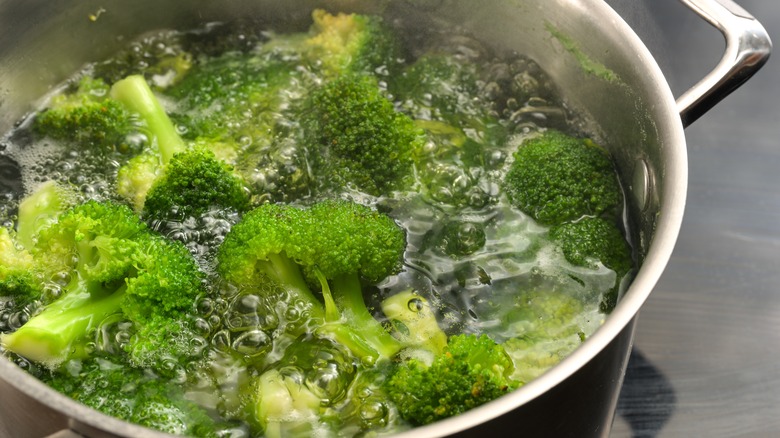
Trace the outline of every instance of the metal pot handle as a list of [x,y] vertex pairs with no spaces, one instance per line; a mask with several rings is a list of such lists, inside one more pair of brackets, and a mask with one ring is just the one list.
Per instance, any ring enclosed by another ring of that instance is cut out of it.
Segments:
[[724,35],[726,42],[725,52],[719,63],[709,74],[679,97],[676,101],[683,125],[687,127],[755,74],[768,60],[772,47],[772,43],[765,29],[753,16],[731,0],[680,0],[716,28]]

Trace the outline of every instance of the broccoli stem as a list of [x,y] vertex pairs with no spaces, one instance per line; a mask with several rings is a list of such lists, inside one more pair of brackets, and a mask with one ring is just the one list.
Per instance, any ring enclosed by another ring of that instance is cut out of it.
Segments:
[[392,336],[373,315],[369,312],[364,300],[362,288],[359,277],[355,274],[348,274],[335,277],[331,281],[332,289],[336,303],[347,322],[353,328],[375,349],[384,357],[391,357],[402,348],[401,343]]
[[111,88],[110,96],[125,105],[128,109],[139,114],[146,123],[150,133],[156,138],[162,163],[167,164],[174,155],[185,150],[186,146],[172,122],[142,75],[131,75],[115,83]]
[[86,357],[88,352],[84,339],[90,331],[96,328],[109,316],[119,311],[126,288],[125,284],[112,293],[96,297],[86,281],[77,281],[72,289],[63,291],[63,296],[52,303],[13,333],[0,337],[0,342],[5,348],[31,360],[42,363],[52,369],[67,359]]
[[311,318],[324,319],[325,315],[322,309],[322,305],[311,291],[304,278],[298,265],[284,254],[269,254],[266,261],[260,261],[255,265],[255,269],[277,283],[283,285],[291,295],[292,300],[301,300],[309,307]]
[[39,186],[33,193],[23,199],[19,206],[16,239],[24,248],[29,249],[33,247],[35,242],[35,237],[41,229],[44,226],[64,210],[68,203],[63,189],[58,186],[54,181],[48,181]]

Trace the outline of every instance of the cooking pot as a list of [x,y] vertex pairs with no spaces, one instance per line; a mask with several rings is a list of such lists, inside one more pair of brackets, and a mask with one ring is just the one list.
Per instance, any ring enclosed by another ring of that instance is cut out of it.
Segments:
[[[314,7],[346,11],[381,13],[413,28],[461,26],[485,44],[499,50],[510,49],[533,57],[559,86],[569,106],[596,123],[590,128],[611,151],[627,193],[631,232],[640,256],[640,266],[632,283],[602,327],[569,357],[534,381],[501,398],[459,416],[398,435],[424,437],[455,435],[513,435],[565,437],[608,436],[640,308],[647,298],[670,257],[681,224],[687,188],[687,158],[683,129],[759,70],[769,55],[772,45],[763,27],[748,13],[729,0],[681,0],[724,34],[727,43],[724,57],[713,72],[675,101],[659,67],[633,30],[602,0],[410,0],[363,1],[267,0],[111,1],[83,0],[0,0],[0,132],[7,132],[53,85],[61,82],[85,63],[105,58],[127,41],[147,31],[165,28],[187,29],[204,23],[250,16],[267,22],[304,28]],[[161,437],[165,435],[100,414],[55,392],[0,356],[0,436],[17,437]],[[22,189],[15,169],[2,167],[3,184]]]

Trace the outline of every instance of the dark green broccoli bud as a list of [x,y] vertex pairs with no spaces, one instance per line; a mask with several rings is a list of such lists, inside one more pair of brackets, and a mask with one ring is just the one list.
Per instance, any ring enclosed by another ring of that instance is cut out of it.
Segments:
[[322,67],[326,74],[335,76],[348,73],[365,73],[389,76],[399,67],[402,56],[401,46],[394,33],[379,17],[344,13],[333,15],[318,8],[312,13],[313,23],[311,30],[312,35],[306,42],[309,52],[308,56]]
[[33,122],[32,129],[37,134],[76,144],[80,147],[104,154],[115,151],[126,153],[132,149],[132,135],[137,140],[140,126],[137,118],[120,103],[109,97],[109,87],[101,80],[85,76],[80,80],[77,89],[55,96],[44,111],[37,114]]
[[181,389],[160,379],[149,373],[104,359],[97,358],[80,362],[72,361],[43,379],[49,386],[83,404],[111,416],[164,432],[179,435],[216,438],[219,434],[220,426],[203,408],[183,397]]
[[423,425],[456,415],[500,397],[517,387],[518,383],[510,379],[514,369],[512,361],[505,351],[503,347],[484,335],[457,335],[450,338],[444,352],[436,356],[430,365],[415,359],[400,363],[387,381],[386,390],[395,403],[402,418],[414,425]]
[[413,171],[413,154],[422,147],[424,139],[423,134],[406,115],[396,112],[392,103],[383,96],[374,78],[358,75],[343,75],[315,91],[312,98],[307,127],[312,150],[320,153],[312,153],[313,167],[320,181],[325,185],[333,182],[338,186],[352,185],[363,192],[377,196],[409,186]]
[[53,273],[67,272],[69,281],[62,288],[58,297],[16,331],[0,337],[4,348],[53,368],[67,359],[83,357],[90,349],[89,335],[109,318],[124,317],[131,321],[139,334],[127,346],[133,360],[140,365],[156,367],[169,359],[186,360],[194,347],[190,338],[184,345],[170,340],[176,336],[168,331],[176,324],[187,324],[186,318],[201,290],[201,275],[189,252],[180,244],[172,243],[150,233],[129,208],[116,204],[90,201],[64,212],[56,222],[40,232],[38,242],[32,253]]
[[615,285],[605,296],[600,307],[606,313],[612,310],[616,304],[618,290],[621,280],[632,268],[633,264],[631,250],[624,236],[616,226],[611,222],[601,218],[584,218],[576,222],[561,224],[550,229],[550,238],[559,244],[566,260],[575,265],[597,269],[599,263],[615,272],[616,276]]
[[[186,145],[143,77],[139,76],[130,76],[114,84],[111,89],[111,95],[134,112],[138,113],[152,135],[154,144],[158,147],[154,153],[142,153],[131,160],[118,171],[118,193],[131,201],[137,210],[153,220],[161,220],[200,215],[211,207],[231,208],[241,212],[249,208],[249,197],[243,186],[243,181],[233,173],[231,167],[216,158],[212,152],[196,149],[187,150]],[[151,205],[146,204],[151,195]]]
[[[265,204],[251,211],[228,233],[218,252],[218,270],[227,280],[239,285],[267,281],[272,281],[287,289],[293,302],[299,302],[311,319],[330,322],[322,329],[366,358],[391,357],[401,346],[368,311],[364,300],[361,279],[376,282],[400,270],[406,235],[390,218],[362,205],[347,201],[327,200],[304,209],[287,205]],[[319,284],[323,293],[324,303],[319,300],[310,287],[310,283]]]
[[200,215],[213,206],[228,207],[240,212],[249,210],[249,197],[241,179],[234,174],[230,166],[215,158],[213,151],[196,149],[175,155],[149,190],[144,205],[144,216],[151,219],[165,219],[173,216],[183,218]]
[[543,224],[554,225],[579,219],[584,216],[599,216],[605,214],[615,218],[622,203],[622,193],[614,167],[607,152],[601,147],[586,139],[578,139],[556,131],[548,131],[541,135],[524,141],[515,153],[513,162],[504,179],[503,187],[510,201],[514,206]]

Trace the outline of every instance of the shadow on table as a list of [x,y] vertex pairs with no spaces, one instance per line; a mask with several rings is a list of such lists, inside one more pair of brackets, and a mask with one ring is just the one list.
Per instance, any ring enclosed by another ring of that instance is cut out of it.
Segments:
[[658,435],[674,412],[677,400],[674,389],[669,381],[654,364],[647,359],[638,349],[634,348],[631,352],[624,382],[618,402],[617,414],[629,424],[634,438],[652,438]]

